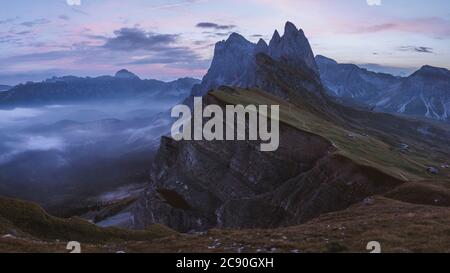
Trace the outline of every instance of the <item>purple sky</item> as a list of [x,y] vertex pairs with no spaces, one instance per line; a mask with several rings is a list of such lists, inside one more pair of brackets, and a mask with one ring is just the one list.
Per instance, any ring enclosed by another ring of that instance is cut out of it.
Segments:
[[210,63],[214,43],[227,37],[233,30],[255,42],[260,38],[269,40],[275,28],[281,29],[288,19],[305,31],[315,52],[335,59],[340,62],[352,62],[374,70],[405,74],[425,64],[450,68],[450,2],[446,0],[291,0],[174,0],[170,1],[150,0],[81,0],[79,6],[76,0],[14,0],[0,5],[0,84],[13,84],[29,80],[42,80],[49,77],[70,74],[80,76],[94,76],[113,73],[122,68],[127,68],[142,77],[168,80],[186,76],[202,77]]

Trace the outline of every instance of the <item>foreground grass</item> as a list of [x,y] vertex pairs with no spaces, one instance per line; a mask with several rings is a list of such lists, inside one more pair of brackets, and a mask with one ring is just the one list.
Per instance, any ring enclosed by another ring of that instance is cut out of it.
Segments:
[[4,234],[14,233],[18,232],[26,237],[27,235],[44,240],[51,240],[74,241],[98,243],[112,241],[126,241],[151,240],[167,236],[171,236],[177,234],[173,231],[160,225],[156,225],[145,231],[132,231],[115,228],[101,228],[87,221],[77,217],[66,219],[56,218],[46,213],[42,208],[35,204],[29,202],[6,198],[0,198],[0,232]]
[[[303,225],[269,230],[212,230],[203,234],[154,237],[150,240],[128,241],[106,241],[102,243],[82,243],[82,252],[90,252],[113,253],[120,251],[142,253],[179,253],[203,252],[218,253],[294,253],[317,252],[368,252],[365,247],[369,241],[379,241],[383,252],[450,252],[450,208],[410,204],[382,197],[374,197],[370,202],[366,202],[355,205],[343,211],[323,215]],[[69,252],[65,249],[66,241],[48,241],[29,238],[0,238],[0,252]]]

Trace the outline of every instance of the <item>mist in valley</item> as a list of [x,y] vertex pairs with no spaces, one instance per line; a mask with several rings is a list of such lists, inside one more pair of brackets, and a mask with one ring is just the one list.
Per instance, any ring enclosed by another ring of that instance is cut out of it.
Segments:
[[157,100],[151,101],[128,100],[122,101],[68,104],[62,105],[47,105],[39,107],[22,107],[0,110],[0,195],[35,201],[55,214],[63,214],[72,209],[91,205],[98,201],[103,201],[102,196],[115,196],[115,191],[123,192],[125,187],[137,187],[146,182],[147,173],[159,143],[159,137],[165,133],[166,121],[161,115],[177,103],[173,100]]

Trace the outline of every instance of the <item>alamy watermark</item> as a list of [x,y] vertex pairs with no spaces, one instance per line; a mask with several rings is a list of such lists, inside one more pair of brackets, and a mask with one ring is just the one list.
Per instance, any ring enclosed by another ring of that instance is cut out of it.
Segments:
[[[171,134],[173,139],[177,141],[185,140],[228,141],[257,141],[261,141],[260,150],[264,152],[269,152],[276,151],[279,146],[279,105],[249,105],[245,106],[241,105],[225,105],[225,114],[222,107],[213,104],[203,107],[203,102],[201,97],[194,97],[194,109],[190,109],[187,105],[178,105],[172,108],[171,116],[178,119],[172,126]],[[204,119],[210,119],[204,124]]]

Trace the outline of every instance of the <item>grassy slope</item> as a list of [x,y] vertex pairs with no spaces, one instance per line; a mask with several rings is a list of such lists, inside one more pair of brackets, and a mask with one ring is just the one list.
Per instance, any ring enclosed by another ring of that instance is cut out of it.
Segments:
[[[383,134],[384,139],[361,131],[348,130],[316,114],[306,105],[296,103],[295,105],[284,101],[262,91],[235,89],[235,92],[217,91],[210,93],[216,98],[228,104],[239,104],[246,105],[250,104],[265,105],[280,105],[280,120],[298,129],[322,136],[331,141],[338,149],[339,153],[353,160],[359,164],[372,166],[388,174],[406,181],[414,181],[430,179],[430,175],[426,171],[427,166],[439,166],[444,162],[445,154],[436,156],[429,153],[430,148],[421,143],[420,145],[415,145],[413,150],[408,153],[401,153],[395,150],[393,146],[386,141],[386,138],[392,138],[392,142],[396,143],[396,135]],[[433,176],[433,180],[442,180],[447,183],[450,176],[449,170],[445,170],[437,176]]]

